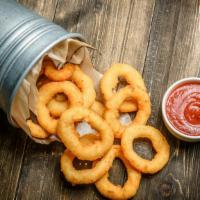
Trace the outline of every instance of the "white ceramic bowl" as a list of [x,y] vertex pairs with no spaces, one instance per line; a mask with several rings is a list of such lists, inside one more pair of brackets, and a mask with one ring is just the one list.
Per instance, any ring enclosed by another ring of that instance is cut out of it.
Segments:
[[170,132],[176,137],[184,141],[191,142],[196,142],[200,141],[200,136],[192,136],[186,135],[182,133],[173,126],[170,122],[167,116],[166,111],[166,102],[169,95],[172,91],[175,88],[180,85],[184,83],[191,82],[196,82],[200,83],[200,78],[194,77],[188,77],[190,78],[185,78],[178,81],[174,83],[168,88],[163,97],[162,104],[162,114],[163,120],[165,124],[165,125]]

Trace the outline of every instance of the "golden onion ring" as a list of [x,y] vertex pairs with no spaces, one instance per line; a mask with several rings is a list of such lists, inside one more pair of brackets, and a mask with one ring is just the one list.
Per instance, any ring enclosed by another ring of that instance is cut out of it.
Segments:
[[[83,160],[90,160],[92,161],[102,157],[106,154],[111,147],[113,143],[114,139],[114,136],[112,131],[108,124],[99,115],[92,111],[86,108],[82,107],[74,107],[65,111],[62,115],[59,121],[58,126],[57,133],[61,140],[64,144],[78,159]],[[99,140],[95,141],[95,143],[86,147],[81,143],[80,138],[75,128],[75,123],[78,122],[83,121],[83,120],[90,124],[92,128],[96,129],[100,136],[101,140]]]
[[123,133],[127,126],[128,125],[122,125],[119,121],[118,119],[120,115],[119,110],[120,105],[123,103],[126,98],[130,98],[134,99],[137,103],[138,111],[137,109],[136,115],[131,124],[146,124],[147,121],[150,115],[151,111],[150,99],[148,95],[145,91],[138,88],[133,88],[130,86],[126,86],[124,89],[113,95],[111,99],[107,101],[106,106],[108,108],[105,112],[104,117],[105,119],[111,127],[114,132],[116,138],[121,138],[122,133]]
[[[79,170],[75,169],[73,165],[73,161],[76,157],[68,150],[65,151],[61,158],[61,170],[65,176],[66,180],[73,184],[89,184],[94,183],[99,179],[106,173],[107,173],[109,169],[112,165],[113,160],[115,156],[115,151],[111,148],[105,155],[104,157],[94,163],[96,164],[90,169],[83,169]],[[91,134],[90,135],[86,135],[80,138],[80,141],[86,145],[84,146],[89,145],[97,139],[96,135]]]
[[69,104],[64,94],[59,94],[57,95],[55,96],[57,97],[52,98],[47,105],[48,108],[50,113],[53,117],[60,117],[63,112],[69,107]]
[[73,74],[75,65],[70,63],[64,64],[62,68],[61,69],[57,69],[55,65],[52,60],[45,60],[43,61],[44,73],[48,79],[52,80],[53,81],[64,81],[69,79],[72,75]]
[[30,132],[32,136],[37,138],[44,139],[48,137],[49,135],[40,125],[33,122],[31,121],[33,120],[27,120],[27,124],[30,130]]
[[[118,63],[116,64],[112,64],[110,68],[106,71],[102,79],[101,78],[100,87],[101,91],[105,100],[106,101],[110,99],[114,94],[114,91],[113,91],[116,87],[119,81],[119,78],[122,77],[127,81],[127,83],[133,87],[137,86],[138,87],[141,89],[146,91],[146,88],[143,80],[141,75],[140,74],[136,69],[131,66],[127,64],[122,64]],[[124,101],[124,102],[120,107],[120,112],[132,112],[137,110],[137,106],[133,101],[132,103],[133,105],[131,106],[129,100],[128,102]],[[119,90],[119,91],[124,89],[123,88]]]
[[83,96],[83,106],[87,108],[89,108],[94,102],[96,97],[96,93],[94,88],[93,86],[93,82],[91,78],[82,72],[82,71],[79,67],[75,67],[75,69],[71,77],[71,81],[74,82],[81,91]]
[[[123,153],[126,158],[134,168],[141,172],[146,173],[152,174],[157,172],[163,168],[165,166],[169,159],[170,149],[170,147],[167,141],[160,131],[150,126],[140,125],[133,125],[129,127],[128,127],[123,134],[121,140],[121,145]],[[133,141],[138,138],[145,138],[149,139],[152,143],[153,148],[155,149],[156,153],[153,159],[151,160],[147,160],[139,156],[133,149]]]
[[58,93],[64,93],[68,98],[69,103],[70,107],[73,106],[78,106],[82,105],[83,101],[82,100],[82,95],[79,89],[72,83],[68,81],[63,81],[65,82],[51,82],[44,85],[39,89],[39,97],[37,105],[37,118],[39,123],[47,132],[51,134],[55,134],[56,133],[58,120],[54,118],[51,116],[47,106],[48,102]]
[[118,145],[114,145],[111,151],[113,151],[115,152],[115,156],[111,158],[112,160],[113,161],[115,157],[117,157],[122,161],[126,168],[128,177],[126,182],[125,182],[124,186],[116,185],[110,182],[108,178],[109,174],[108,172],[95,183],[95,185],[97,189],[103,196],[108,198],[111,199],[120,199],[118,200],[124,199],[128,199],[134,196],[136,193],[139,187],[141,178],[141,173],[140,173],[133,168],[125,158],[121,150],[121,147]]

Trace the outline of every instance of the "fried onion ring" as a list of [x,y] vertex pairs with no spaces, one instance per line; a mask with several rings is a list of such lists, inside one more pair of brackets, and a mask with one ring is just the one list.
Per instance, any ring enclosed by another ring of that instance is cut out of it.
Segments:
[[96,140],[99,140],[100,139],[100,135],[97,133],[95,134],[87,134],[80,137],[80,140],[83,145],[87,146],[91,144],[94,144]]
[[[105,108],[104,107],[100,102],[96,101],[95,100],[96,94],[94,89],[93,88],[93,83],[91,79],[86,75],[83,73],[79,67],[76,67],[76,69],[71,78],[74,82],[79,88],[82,92],[83,98],[84,103],[83,103],[85,107],[90,107],[91,104],[91,109],[96,112],[100,115],[102,116]],[[61,101],[57,99],[53,98],[48,104],[48,108],[50,111],[50,112],[54,117],[58,117],[69,107],[67,101],[65,101],[61,99]]]
[[74,69],[75,65],[70,63],[64,64],[62,68],[61,69],[57,69],[55,65],[52,60],[45,60],[43,61],[44,73],[50,80],[55,81],[63,81],[67,80],[72,76]]
[[119,185],[114,185],[114,184],[110,182],[108,178],[109,174],[108,172],[101,178],[95,183],[95,185],[97,189],[103,196],[108,198],[111,199],[128,199],[134,196],[136,193],[139,187],[141,178],[141,173],[140,173],[133,168],[125,158],[121,150],[121,147],[118,145],[114,145],[112,150],[110,150],[115,152],[115,156],[112,158],[112,162],[116,156],[117,157],[124,163],[124,164],[126,168],[128,176],[128,178],[126,182],[123,187]]
[[[122,64],[118,63],[119,64],[112,64],[111,66],[106,72],[100,82],[100,88],[104,98],[106,101],[110,99],[114,94],[114,91],[113,91],[116,87],[118,82],[118,78],[121,77],[125,78],[128,84],[134,87],[136,86],[140,88],[141,89],[146,91],[146,88],[143,80],[141,75],[140,75],[136,69],[131,66],[126,64]],[[134,104],[134,102],[132,102],[133,106],[130,106],[130,101],[128,102],[124,101],[125,105],[122,104],[120,108],[120,112],[132,112],[137,110],[137,105]],[[119,92],[121,90],[120,88]]]
[[83,106],[87,108],[89,108],[94,102],[96,97],[96,93],[94,88],[93,85],[94,85],[92,79],[88,76],[82,72],[82,71],[79,67],[75,67],[75,70],[72,75],[71,79],[77,86],[81,91],[83,96]]
[[104,112],[105,112],[105,108],[103,104],[98,101],[95,101],[90,108],[92,110],[101,116],[103,116]]
[[58,120],[51,117],[50,113],[47,107],[48,102],[58,93],[64,93],[68,98],[68,99],[70,106],[78,106],[82,105],[83,101],[82,100],[82,95],[79,89],[72,83],[68,81],[63,81],[65,82],[54,82],[48,83],[42,86],[39,90],[39,97],[37,105],[37,118],[39,123],[47,132],[51,134],[55,134],[56,133]]
[[[68,150],[65,151],[61,158],[61,170],[63,173],[67,181],[68,181],[73,184],[89,184],[94,183],[99,179],[106,173],[107,173],[109,169],[112,165],[113,160],[115,156],[115,151],[112,149],[106,153],[104,157],[96,162],[95,163],[91,169],[83,169],[79,170],[75,169],[73,165],[73,161],[75,158],[75,156]],[[83,138],[80,138],[81,142],[84,142]],[[88,142],[88,137],[86,141]]]
[[59,94],[59,96],[57,95],[52,99],[51,99],[47,105],[48,108],[51,115],[55,117],[60,117],[61,115],[69,106],[68,102],[65,96],[66,95]]
[[[112,131],[108,124],[97,114],[94,112],[86,108],[82,107],[76,107],[66,110],[61,116],[58,124],[57,133],[61,140],[68,149],[78,158],[82,160],[95,160],[105,155],[111,147],[113,143],[114,139],[114,136]],[[80,138],[75,128],[75,122],[79,122],[83,120],[90,124],[100,135],[101,140],[99,140],[95,141],[95,143],[86,147],[80,142]]]
[[27,124],[30,130],[32,136],[38,138],[43,139],[48,137],[49,135],[41,126],[35,123],[30,120],[27,120]]
[[[160,131],[150,126],[140,125],[132,125],[126,129],[122,136],[121,143],[123,153],[126,158],[130,163],[133,167],[134,167],[139,171],[146,173],[152,174],[157,172],[163,168],[165,166],[169,159],[170,149],[170,147],[167,141]],[[140,157],[133,149],[133,141],[138,138],[145,138],[149,139],[152,143],[153,148],[155,149],[156,153],[153,159],[151,160],[147,160]]]
[[[66,98],[64,101],[60,101],[59,99],[59,101],[55,98],[53,98],[47,105],[48,108],[52,116],[56,117],[60,117],[63,112],[67,109],[69,108],[68,101],[67,103]],[[102,103],[101,103],[97,101],[95,101],[90,108],[92,110],[101,116],[103,116],[105,109],[105,108]]]
[[133,112],[137,111],[138,107],[137,109],[137,104],[134,100],[130,101],[132,100],[126,100],[121,106],[120,104],[119,110],[120,112],[125,113],[129,112]]
[[111,127],[114,132],[116,138],[121,138],[122,133],[123,133],[127,126],[131,125],[130,124],[126,125],[122,125],[119,121],[118,119],[120,115],[119,110],[118,110],[120,106],[124,101],[126,98],[130,98],[134,99],[137,103],[138,109],[136,113],[136,115],[131,124],[146,124],[147,121],[150,115],[151,111],[150,99],[148,95],[145,91],[138,88],[137,87],[133,88],[131,86],[127,86],[121,90],[117,93],[113,95],[111,99],[107,101],[106,106],[109,109],[105,111],[104,117],[105,119]]

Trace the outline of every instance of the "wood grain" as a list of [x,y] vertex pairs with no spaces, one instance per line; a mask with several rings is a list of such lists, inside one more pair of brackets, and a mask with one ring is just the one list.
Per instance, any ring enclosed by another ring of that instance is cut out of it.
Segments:
[[150,29],[154,6],[154,0],[122,0],[113,1],[111,0],[102,1],[98,0],[94,1],[83,0],[85,1],[77,0],[73,1],[73,4],[67,4],[68,1],[64,0],[60,0],[58,4],[55,18],[55,22],[66,28],[67,30],[82,33],[86,39],[88,43],[95,47],[97,50],[92,52],[93,61],[95,68],[102,72],[104,72],[112,62],[125,62],[137,67],[137,68],[141,73],[143,70]]
[[[199,0],[93,0],[19,0],[19,2],[61,25],[69,31],[82,33],[88,42],[97,49],[90,52],[95,68],[102,72],[104,72],[112,62],[124,62],[135,66],[142,74],[151,97],[152,107],[152,115],[148,123],[158,128],[165,134],[171,146],[171,155],[170,160],[166,168],[159,173],[154,175],[143,175],[142,181],[138,192],[134,198],[139,200],[144,199],[178,199],[200,199],[199,189],[200,185],[199,177],[200,173],[199,168],[200,148],[198,144],[188,144],[175,139],[166,129],[162,120],[160,107],[163,95],[169,85],[180,78],[191,76],[200,76],[200,28]],[[0,199],[26,199],[30,200],[39,199],[66,199],[78,200],[105,199],[96,190],[94,186],[78,186],[74,187],[65,181],[60,170],[59,159],[64,149],[63,145],[56,143],[47,146],[37,144],[27,138],[23,132],[8,125],[5,115],[0,113],[1,122],[0,127]],[[117,160],[114,164],[110,174],[111,180],[121,184],[126,180],[126,173]]]
[[26,7],[37,12],[39,14],[51,20],[53,20],[55,15],[56,9],[58,2],[58,0],[16,0],[20,3]]
[[[161,115],[161,111],[160,108],[163,94],[169,85],[175,81],[188,76],[197,76],[199,72],[199,18],[200,16],[198,11],[199,7],[199,1],[157,1],[154,14],[148,51],[145,63],[144,73],[143,74],[151,95],[152,107],[152,113],[150,123],[159,128],[165,133],[171,146],[171,156],[170,161],[166,168],[157,175],[148,180],[144,180],[146,186],[145,189],[148,194],[148,199],[199,199],[200,197],[197,191],[199,186],[198,175],[199,177],[199,162],[197,161],[199,157],[199,144],[187,144],[178,140],[171,136],[164,126]],[[141,196],[145,197],[143,192]]]
[[0,199],[14,199],[16,190],[17,189],[18,181],[22,164],[24,152],[26,141],[26,137],[24,137],[24,133],[21,131],[12,127],[9,125],[5,114],[1,111],[0,112],[0,144],[0,195]]

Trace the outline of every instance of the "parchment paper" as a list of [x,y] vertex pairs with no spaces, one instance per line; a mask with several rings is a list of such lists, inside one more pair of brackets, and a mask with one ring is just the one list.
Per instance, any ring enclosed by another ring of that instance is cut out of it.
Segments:
[[[98,92],[99,80],[101,79],[102,75],[94,69],[91,61],[89,53],[87,48],[91,46],[83,42],[76,40],[72,39],[68,39],[53,47],[50,51],[46,53],[32,69],[23,81],[18,91],[13,103],[12,108],[11,114],[13,118],[17,125],[25,131],[29,136],[30,138],[39,143],[46,144],[59,139],[53,135],[46,139],[39,139],[32,137],[29,129],[26,123],[27,119],[30,119],[30,110],[37,117],[37,112],[35,107],[38,97],[38,90],[36,84],[38,78],[41,72],[42,66],[42,62],[45,56],[50,57],[58,68],[61,68],[64,63],[68,62],[76,64],[79,64],[83,71],[93,79],[94,84],[97,94],[97,98],[100,98],[99,91]],[[82,135],[88,133],[95,132],[89,125],[84,122],[78,125],[77,128],[78,132]],[[130,119],[129,115],[123,115],[122,118],[126,124]]]

